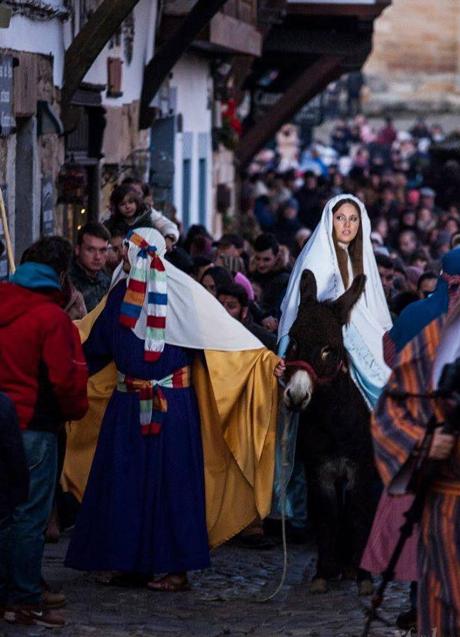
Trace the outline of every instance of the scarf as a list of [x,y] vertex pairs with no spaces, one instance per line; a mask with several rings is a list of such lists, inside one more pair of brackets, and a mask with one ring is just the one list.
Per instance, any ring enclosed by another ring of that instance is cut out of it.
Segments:
[[144,357],[147,362],[155,362],[160,356],[164,348],[167,310],[167,288],[165,268],[162,260],[158,254],[157,247],[148,243],[140,234],[133,231],[127,235],[127,242],[129,247],[128,256],[131,266],[127,284],[127,289],[121,306],[120,323],[125,326],[134,330],[141,318],[142,309],[146,306],[147,312],[146,326],[144,344]]

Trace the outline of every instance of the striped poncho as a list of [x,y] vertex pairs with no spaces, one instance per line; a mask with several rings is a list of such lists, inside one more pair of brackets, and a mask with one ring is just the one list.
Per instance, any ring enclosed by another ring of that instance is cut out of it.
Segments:
[[[388,392],[428,393],[432,388],[432,370],[443,328],[447,319],[445,314],[431,323],[402,350],[388,383],[377,405],[372,420],[372,430],[377,465],[382,478],[392,493],[407,491],[416,452],[425,435],[427,422],[434,416],[437,422],[443,423],[444,415],[440,401],[424,397],[399,398]],[[458,442],[449,459],[439,463],[439,468],[426,499],[421,524],[417,561],[417,568],[419,575],[418,598],[418,635],[460,636],[460,454]]]

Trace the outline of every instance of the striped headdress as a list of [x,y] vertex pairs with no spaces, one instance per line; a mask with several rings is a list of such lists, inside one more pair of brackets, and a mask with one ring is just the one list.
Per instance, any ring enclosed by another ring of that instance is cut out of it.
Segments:
[[131,267],[127,282],[127,289],[121,306],[120,323],[125,326],[134,330],[140,321],[145,321],[144,356],[146,361],[151,362],[158,360],[164,348],[167,306],[167,287],[165,267],[156,246],[150,244],[140,233],[143,229],[139,231],[131,231],[127,237],[128,247],[128,257]]

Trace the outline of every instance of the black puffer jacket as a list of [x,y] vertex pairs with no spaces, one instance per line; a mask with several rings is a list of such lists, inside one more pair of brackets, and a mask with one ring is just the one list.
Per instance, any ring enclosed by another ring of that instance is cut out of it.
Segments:
[[29,473],[16,413],[12,402],[6,395],[0,392],[0,521],[9,516],[18,505],[26,501],[28,497],[29,481]]

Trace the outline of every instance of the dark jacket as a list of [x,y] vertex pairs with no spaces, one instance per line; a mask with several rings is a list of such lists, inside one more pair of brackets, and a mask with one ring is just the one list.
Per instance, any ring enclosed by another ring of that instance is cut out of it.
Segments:
[[286,291],[289,280],[289,273],[285,270],[269,272],[265,274],[256,272],[252,275],[252,279],[258,283],[262,289],[262,297],[260,302],[260,306],[265,317],[272,316],[276,318],[280,318],[280,307]]
[[17,506],[27,500],[29,485],[29,473],[16,413],[12,401],[4,394],[0,392],[0,520],[9,517]]
[[64,421],[83,417],[88,408],[87,393],[87,370],[78,331],[59,304],[60,297],[59,292],[45,289],[32,289],[13,283],[0,283],[0,390],[5,392],[15,405],[21,429],[29,429],[56,432]]
[[120,214],[114,214],[103,223],[112,235],[115,230],[126,236],[130,230],[142,227],[151,227],[159,231],[165,237],[171,237],[176,244],[179,238],[179,231],[177,225],[159,211],[152,208],[150,208],[141,212],[135,219],[130,226]]
[[93,310],[108,291],[110,286],[111,279],[105,272],[101,270],[93,277],[88,274],[79,264],[77,260],[74,259],[69,273],[69,277],[74,286],[83,296],[87,312]]
[[321,200],[318,188],[313,189],[309,189],[304,186],[296,193],[295,198],[297,199],[299,206],[299,211],[298,218],[302,225],[308,228],[313,232],[320,221],[322,212],[321,204]]
[[288,247],[292,253],[295,248],[295,238],[296,234],[302,227],[301,222],[297,219],[290,219],[280,218],[274,226],[273,231],[279,243]]
[[276,353],[277,345],[277,339],[276,335],[272,333],[267,330],[262,326],[257,324],[249,312],[247,319],[243,323],[247,330],[249,331],[257,338],[262,342],[265,347]]

